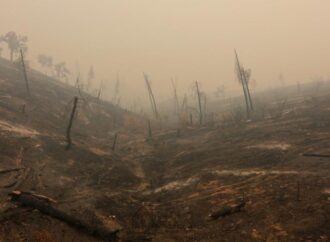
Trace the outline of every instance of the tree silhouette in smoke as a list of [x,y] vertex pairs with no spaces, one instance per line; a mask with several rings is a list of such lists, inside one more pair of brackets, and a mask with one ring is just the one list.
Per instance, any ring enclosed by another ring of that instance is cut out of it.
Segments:
[[14,55],[20,52],[21,49],[24,52],[28,51],[27,50],[27,43],[28,39],[27,36],[22,35],[18,35],[16,32],[12,31],[11,31],[0,37],[0,42],[5,42],[7,45],[10,52],[10,60],[12,63],[14,59]]

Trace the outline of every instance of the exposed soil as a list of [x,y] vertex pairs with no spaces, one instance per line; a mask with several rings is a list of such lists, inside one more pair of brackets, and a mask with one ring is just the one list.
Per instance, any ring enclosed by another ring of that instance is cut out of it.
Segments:
[[[44,195],[56,200],[59,208],[92,224],[102,224],[111,230],[119,229],[119,240],[124,241],[178,241],[330,241],[330,158],[304,157],[304,153],[330,154],[330,89],[327,85],[319,94],[297,94],[290,99],[282,110],[275,109],[269,100],[269,113],[259,114],[252,121],[218,122],[200,127],[183,126],[178,137],[175,127],[167,126],[154,130],[153,138],[147,138],[146,120],[134,114],[87,95],[79,100],[78,113],[74,120],[72,133],[73,145],[69,151],[65,150],[66,142],[65,133],[73,97],[78,94],[76,89],[49,79],[33,70],[29,72],[32,97],[27,97],[21,71],[2,59],[0,65],[0,226],[0,241],[102,241],[68,225],[34,210],[23,208],[8,201],[8,193],[14,190],[28,191]],[[233,204],[244,199],[247,205],[239,212],[214,221],[208,215],[224,206]],[[115,133],[119,134],[115,152],[111,148]],[[18,212],[9,217],[4,217],[8,209]],[[2,174],[1,170],[18,168]]]

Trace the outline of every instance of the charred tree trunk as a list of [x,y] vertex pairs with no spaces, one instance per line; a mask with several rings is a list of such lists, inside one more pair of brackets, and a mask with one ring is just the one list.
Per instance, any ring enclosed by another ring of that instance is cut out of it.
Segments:
[[18,191],[14,191],[16,192],[11,193],[11,200],[20,204],[26,206],[36,209],[42,213],[51,217],[57,219],[77,228],[91,235],[104,239],[108,241],[115,241],[117,236],[116,235],[118,230],[113,231],[109,231],[108,229],[103,226],[98,226],[93,224],[89,224],[86,222],[78,218],[68,214],[63,211],[59,209],[54,207],[47,201],[38,197],[37,197],[32,194]]
[[199,109],[199,124],[202,125],[203,119],[203,113],[201,101],[201,97],[199,89],[198,83],[196,80],[196,89],[198,101]]
[[205,93],[203,96],[204,101],[203,99],[204,103],[203,102],[204,106],[204,111],[203,109],[204,113],[204,120],[208,119],[207,118],[207,98]]
[[144,76],[148,92],[149,96],[149,98],[153,112],[157,120],[159,118],[159,114],[157,109],[157,105],[156,104],[154,95],[151,88],[150,82],[147,75],[144,72]]
[[27,75],[26,67],[25,64],[24,57],[22,49],[20,51],[22,64],[24,77],[26,85],[27,94],[30,96],[30,92],[29,83]]
[[250,116],[250,106],[247,92],[245,83],[245,79],[244,79],[241,67],[236,50],[235,51],[236,62],[238,74],[239,75],[239,79],[241,83],[244,95],[246,106],[247,117],[249,120]]
[[247,94],[248,98],[251,111],[253,112],[254,109],[252,100],[250,92],[249,85],[248,81],[247,81],[245,72],[243,72],[244,82],[245,82]]
[[209,217],[213,220],[215,220],[221,217],[225,217],[234,213],[240,212],[241,210],[245,205],[246,204],[245,201],[243,201],[238,204],[233,206],[225,206],[221,208],[221,209],[210,214]]
[[66,151],[67,150],[69,150],[71,146],[72,143],[71,138],[71,130],[73,122],[73,121],[76,111],[78,99],[77,97],[74,97],[74,101],[72,111],[70,117],[69,123],[66,131],[67,141]]
[[175,110],[175,114],[179,115],[180,113],[180,107],[177,93],[176,84],[172,78],[172,83],[174,94],[174,100]]

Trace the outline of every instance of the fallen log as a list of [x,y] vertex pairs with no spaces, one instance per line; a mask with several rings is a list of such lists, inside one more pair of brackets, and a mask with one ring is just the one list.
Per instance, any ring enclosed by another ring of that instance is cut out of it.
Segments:
[[215,220],[221,217],[225,217],[234,213],[240,212],[243,207],[245,206],[245,202],[243,201],[236,205],[232,206],[225,206],[218,210],[210,214],[209,215],[210,219]]
[[303,156],[310,157],[317,157],[330,158],[330,155],[325,154],[321,154],[309,153],[304,153]]
[[118,230],[111,231],[103,226],[93,225],[87,223],[59,209],[54,207],[50,202],[44,199],[40,199],[40,195],[36,196],[30,193],[18,191],[14,191],[9,194],[11,197],[11,201],[15,202],[23,206],[27,206],[36,209],[40,212],[51,217],[59,220],[64,222],[93,236],[98,237],[104,239],[108,241],[116,241],[117,235]]
[[18,171],[23,169],[25,168],[12,168],[10,169],[0,170],[0,174],[3,174],[15,171]]
[[[24,193],[24,194],[33,196],[34,197],[44,201],[48,203],[52,203],[56,204],[58,202],[52,198],[51,198],[47,196],[35,193],[29,192],[22,192]],[[20,191],[13,191],[12,193],[20,194],[23,193]]]

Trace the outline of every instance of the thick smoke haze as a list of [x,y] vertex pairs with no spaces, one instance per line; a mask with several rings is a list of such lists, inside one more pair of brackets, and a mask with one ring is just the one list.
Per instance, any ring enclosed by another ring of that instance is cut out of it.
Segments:
[[76,74],[80,72],[86,75],[90,66],[94,67],[97,81],[102,80],[109,83],[109,93],[114,85],[116,74],[120,72],[123,99],[146,99],[146,93],[142,72],[148,73],[151,78],[155,94],[164,99],[172,93],[170,80],[174,76],[178,81],[178,86],[181,96],[193,82],[198,79],[204,91],[211,92],[223,84],[230,90],[240,90],[234,71],[234,48],[238,50],[243,64],[252,70],[252,79],[256,79],[256,89],[279,85],[279,74],[283,75],[286,84],[308,81],[321,76],[328,79],[330,58],[330,2],[318,0],[180,0],[66,0],[0,0],[0,29],[2,34],[12,30],[29,37],[29,44],[28,58],[33,66],[38,66],[36,57],[40,54],[52,55],[55,61],[65,61],[73,74],[70,79],[73,83]]

